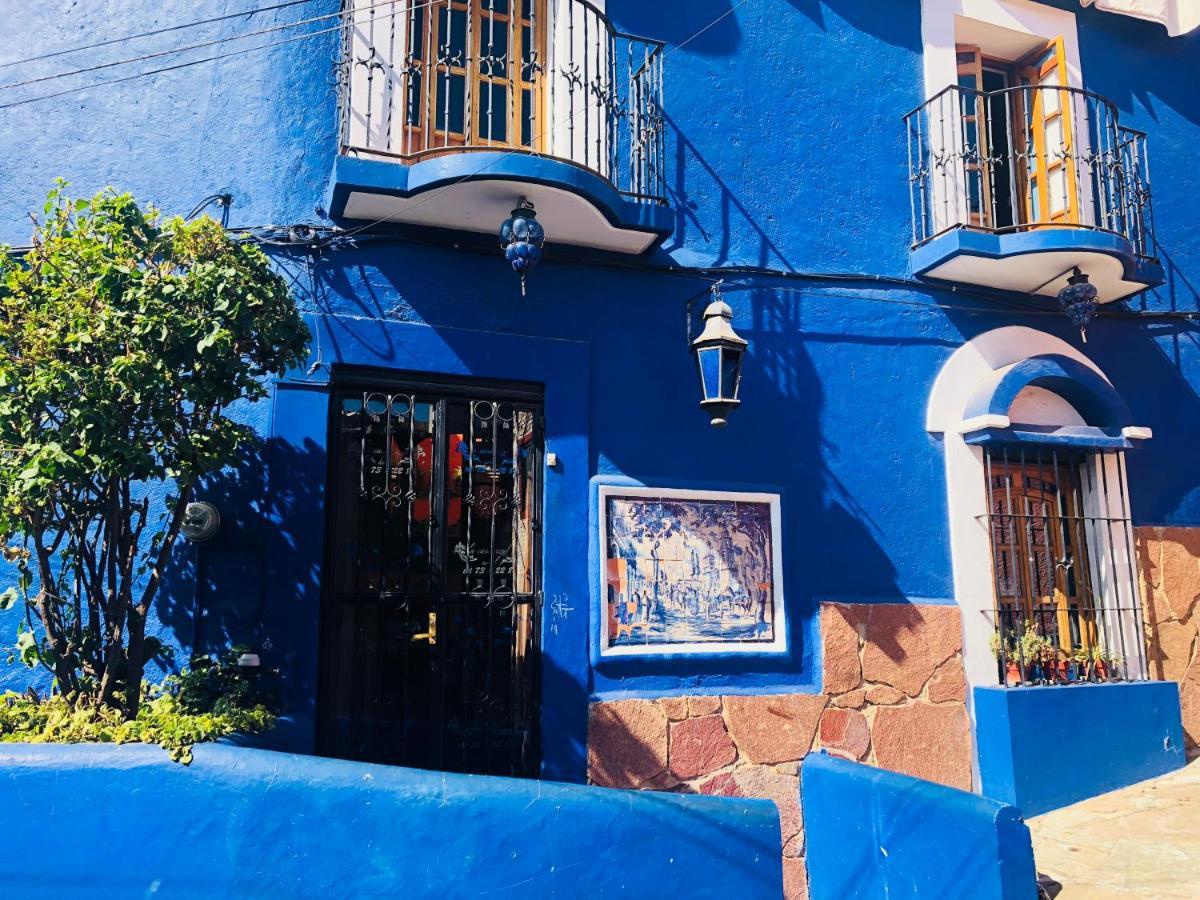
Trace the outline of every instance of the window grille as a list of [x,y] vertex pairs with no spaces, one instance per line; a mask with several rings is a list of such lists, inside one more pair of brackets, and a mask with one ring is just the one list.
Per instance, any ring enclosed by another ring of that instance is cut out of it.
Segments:
[[1001,685],[1145,679],[1147,668],[1142,611],[1137,590],[1132,533],[1126,490],[1124,452],[1115,451],[1081,453],[1071,448],[1003,446],[983,448],[988,497],[987,525],[991,541],[994,593],[992,650],[996,657]]

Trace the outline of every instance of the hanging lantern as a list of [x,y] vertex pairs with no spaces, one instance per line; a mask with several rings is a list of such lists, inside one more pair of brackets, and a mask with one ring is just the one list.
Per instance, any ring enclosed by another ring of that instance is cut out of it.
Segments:
[[1058,292],[1057,299],[1061,309],[1079,329],[1082,341],[1086,342],[1086,328],[1091,319],[1096,315],[1098,290],[1090,283],[1089,276],[1076,267],[1066,286]]
[[510,216],[501,226],[499,234],[500,245],[513,269],[520,276],[522,297],[526,292],[525,281],[527,275],[541,259],[545,235],[542,225],[537,221],[533,204],[523,197],[517,208],[512,210]]
[[727,417],[740,403],[738,396],[743,358],[749,343],[731,328],[732,310],[721,298],[718,284],[713,286],[711,301],[703,313],[704,327],[701,333],[691,344],[696,361],[702,389],[701,408],[709,413],[712,427],[724,427],[727,423]]

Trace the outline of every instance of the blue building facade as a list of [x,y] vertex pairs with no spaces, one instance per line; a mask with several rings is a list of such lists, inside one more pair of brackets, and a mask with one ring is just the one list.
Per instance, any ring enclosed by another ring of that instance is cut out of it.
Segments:
[[[144,55],[145,60],[15,87],[0,94],[5,152],[0,238],[18,247],[55,176],[83,195],[110,184],[177,214],[216,194],[231,198],[206,209],[263,246],[289,279],[314,336],[310,364],[273,384],[270,399],[243,411],[263,439],[243,464],[199,492],[223,517],[216,538],[180,549],[156,616],[161,636],[185,654],[245,643],[281,678],[300,749],[434,767],[536,774],[549,779],[762,796],[795,795],[794,762],[814,745],[970,789],[989,783],[974,748],[971,692],[1036,681],[1157,678],[1181,682],[1185,724],[1197,735],[1188,677],[1195,627],[1177,602],[1188,590],[1200,499],[1191,450],[1197,435],[1199,247],[1192,226],[1200,132],[1200,37],[1065,0],[820,0],[665,2],[393,2],[314,0],[250,14],[254,4],[225,2],[213,15],[246,14],[29,63],[20,58],[196,21],[190,4],[108,3],[70,10],[41,6],[11,18],[4,81],[13,83]],[[713,298],[729,304],[732,328],[747,341],[737,407],[722,430],[709,426],[690,345]],[[761,537],[712,542],[712,590],[698,599],[670,586],[686,516],[763,503]],[[521,285],[495,241],[502,222],[525,199],[546,231],[545,257]],[[1087,275],[1101,309],[1082,339],[1056,298],[1073,275]],[[627,543],[613,536],[619,501],[643,510]],[[727,575],[769,544],[760,581]],[[674,614],[711,619],[705,638],[668,624]],[[784,828],[785,857],[800,858],[798,809]],[[2,683],[22,689],[29,672],[8,667]],[[1019,646],[1028,625],[1051,649]]]

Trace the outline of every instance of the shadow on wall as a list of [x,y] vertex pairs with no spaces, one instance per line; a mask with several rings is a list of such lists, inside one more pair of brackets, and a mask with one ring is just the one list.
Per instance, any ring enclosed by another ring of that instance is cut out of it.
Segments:
[[[622,29],[666,42],[669,49],[685,41],[688,52],[713,57],[734,55],[743,42],[743,33],[737,18],[743,3],[732,0],[661,0],[655,3],[628,1],[609,4],[610,12]],[[865,4],[858,0],[787,0],[788,4],[824,29],[827,11],[831,10],[856,28],[888,43],[918,52],[921,48],[919,34],[914,40],[911,29],[897,28],[894,9],[882,16],[874,4]]]
[[[653,660],[618,657],[601,661],[593,689],[599,693],[619,686],[669,690],[676,686],[649,679],[678,676],[710,679],[702,690],[765,688],[803,690],[817,684],[815,644],[817,601],[830,598],[906,602],[894,563],[882,547],[880,528],[829,464],[845,452],[857,458],[862,448],[842,448],[830,441],[824,415],[827,375],[818,371],[805,339],[800,341],[801,295],[756,288],[727,292],[740,332],[752,342],[741,385],[742,405],[729,429],[713,430],[690,399],[695,396],[694,371],[669,357],[657,379],[659,390],[687,400],[643,404],[644,409],[627,413],[624,428],[597,430],[593,439],[603,460],[612,470],[650,484],[705,483],[745,488],[748,484],[781,491],[784,594],[790,631],[788,656],[774,659],[730,656]],[[646,328],[594,343],[596,372],[621,367],[621,358],[655,360],[663,357],[664,329]],[[669,435],[676,446],[692,448],[686,459],[660,452],[647,453],[643,444],[628,437],[632,434]],[[890,453],[867,465],[873,478],[890,484],[902,476]],[[604,377],[594,383],[597,411],[606,402]],[[863,440],[869,440],[876,426],[863,423]],[[647,417],[643,427],[635,421],[637,414]]]
[[[193,545],[181,539],[175,550],[154,610],[162,627],[175,636],[172,642],[182,650],[181,668],[191,653],[213,653],[242,643],[261,655],[264,668],[280,668],[285,694],[293,703],[287,712],[311,714],[316,687],[316,665],[312,641],[318,623],[304,610],[288,616],[289,598],[309,598],[315,610],[319,589],[320,559],[296,551],[304,542],[300,534],[312,532],[311,511],[321,508],[326,469],[326,453],[310,442],[303,448],[272,438],[253,447],[239,465],[203,480],[195,498],[213,503],[221,513],[221,530],[208,542]],[[269,623],[289,622],[282,631]],[[269,566],[272,553],[281,560]]]
[[[676,212],[676,226],[673,234],[657,253],[660,262],[668,262],[672,253],[696,245],[708,247],[716,239],[717,246],[707,250],[713,256],[705,265],[719,266],[731,263],[733,235],[745,231],[754,237],[753,265],[791,270],[793,265],[745,206],[733,193],[714,167],[704,157],[701,151],[687,136],[668,112],[664,116],[673,158],[669,165],[667,193],[670,203]],[[714,236],[710,227],[706,228],[700,217],[702,208],[710,205],[713,193],[717,196],[717,207],[719,211],[719,234]]]
[[743,34],[736,15],[734,0],[663,0],[653,3],[626,0],[619,4],[609,3],[609,11],[621,29],[665,42],[669,49],[686,41],[689,52],[706,56],[716,57],[732,55],[742,43]]

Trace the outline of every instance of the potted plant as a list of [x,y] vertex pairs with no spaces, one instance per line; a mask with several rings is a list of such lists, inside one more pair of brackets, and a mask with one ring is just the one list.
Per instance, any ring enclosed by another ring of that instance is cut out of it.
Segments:
[[1032,623],[1027,623],[1024,631],[1017,642],[1017,656],[1023,663],[1025,667],[1027,680],[1032,683],[1038,683],[1047,679],[1048,657],[1053,651],[1051,646],[1045,637],[1040,634]]
[[993,656],[999,661],[1003,659],[1005,668],[1004,675],[1004,684],[1008,686],[1019,686],[1022,682],[1022,673],[1017,657],[1017,650],[1014,643],[1002,640],[999,632],[994,632],[990,639],[990,645]]
[[1091,647],[1082,647],[1075,652],[1074,657],[1077,666],[1078,680],[1081,682],[1087,682],[1092,680],[1094,675],[1094,666]]
[[1092,650],[1094,669],[1097,681],[1110,681],[1118,678],[1118,665],[1123,661],[1120,656],[1108,650],[1103,645],[1097,644]]

